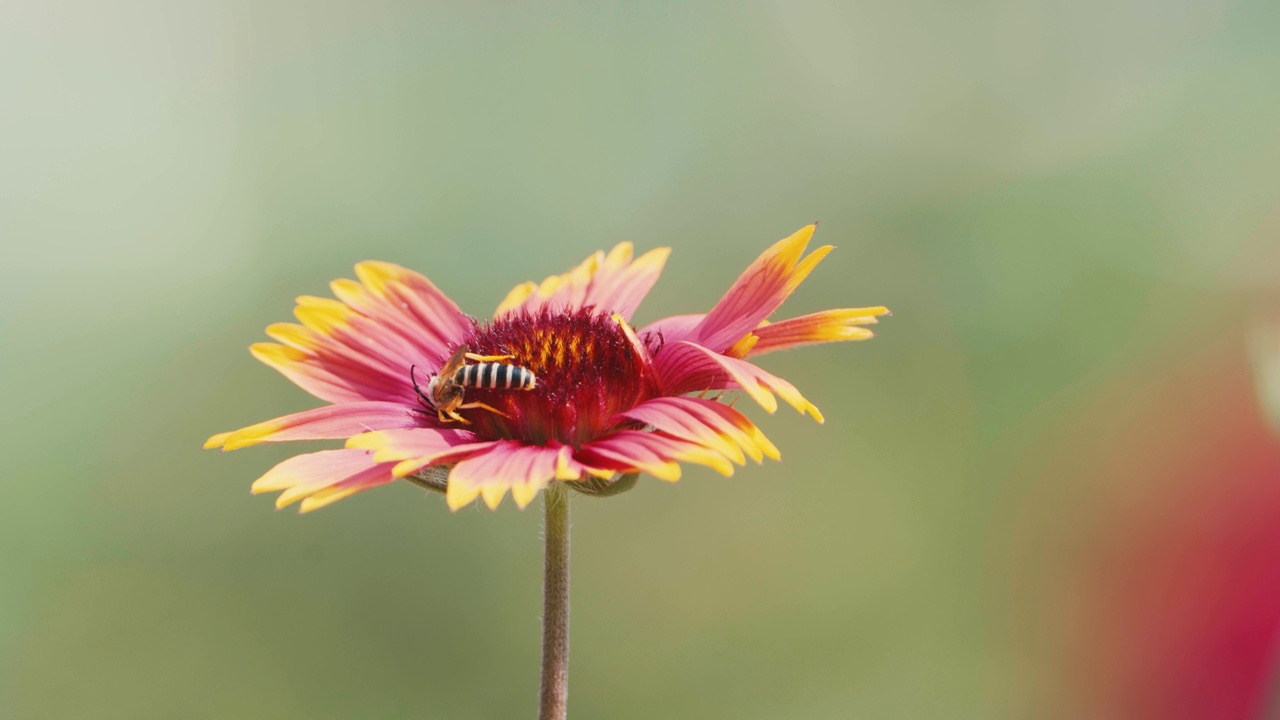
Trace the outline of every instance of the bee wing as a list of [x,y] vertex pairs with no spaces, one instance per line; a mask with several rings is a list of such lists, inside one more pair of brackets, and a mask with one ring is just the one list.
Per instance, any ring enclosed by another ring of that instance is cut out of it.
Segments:
[[458,346],[451,356],[437,373],[437,377],[444,378],[452,377],[460,367],[464,365],[468,348],[465,344]]

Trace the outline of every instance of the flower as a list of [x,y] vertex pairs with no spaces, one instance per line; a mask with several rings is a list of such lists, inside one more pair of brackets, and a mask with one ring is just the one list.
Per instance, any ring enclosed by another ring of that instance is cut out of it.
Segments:
[[[700,463],[730,476],[734,463],[780,457],[777,449],[744,414],[706,394],[739,389],[773,414],[778,398],[822,423],[822,415],[792,384],[757,367],[749,358],[810,343],[866,339],[885,307],[837,309],[770,323],[767,319],[832,248],[825,245],[803,256],[817,225],[809,225],[764,251],[708,313],[668,317],[637,330],[629,323],[633,313],[660,275],[670,249],[655,249],[633,260],[629,242],[595,254],[567,273],[519,285],[501,302],[492,320],[481,323],[468,316],[424,276],[390,263],[370,261],[355,265],[358,282],[342,278],[330,284],[335,298],[298,297],[295,315],[300,322],[269,325],[266,333],[277,342],[253,344],[251,354],[329,405],[212,436],[204,447],[231,450],[267,442],[344,439],[345,447],[294,456],[275,466],[252,485],[254,493],[278,491],[277,508],[300,500],[303,513],[397,479],[447,475],[446,503],[455,510],[481,497],[494,509],[509,491],[522,509],[549,483],[601,480],[641,472],[672,482],[680,478],[680,462]],[[537,377],[533,389],[468,387],[456,421],[433,407],[429,381],[464,345],[477,359],[524,367]]]

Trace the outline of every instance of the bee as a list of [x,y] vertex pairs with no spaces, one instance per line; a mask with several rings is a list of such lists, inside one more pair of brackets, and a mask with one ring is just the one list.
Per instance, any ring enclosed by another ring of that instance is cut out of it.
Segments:
[[[501,411],[481,402],[464,403],[465,388],[530,390],[536,387],[537,380],[533,372],[524,367],[498,362],[513,357],[509,355],[481,355],[470,353],[466,345],[460,345],[436,375],[431,377],[424,393],[416,379],[416,365],[411,366],[411,378],[415,392],[424,405],[436,411],[440,422],[457,421],[466,424],[471,423],[457,413],[459,409],[484,409],[506,417]],[[479,363],[472,365],[465,364],[468,359]]]

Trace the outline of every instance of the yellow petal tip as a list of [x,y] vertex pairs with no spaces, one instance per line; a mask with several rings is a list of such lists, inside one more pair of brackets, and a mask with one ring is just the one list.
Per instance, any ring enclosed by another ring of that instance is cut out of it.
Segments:
[[473,502],[481,493],[480,488],[469,485],[450,478],[447,484],[446,495],[446,502],[451,511],[455,511]]
[[675,482],[679,480],[681,476],[681,469],[679,464],[675,463],[664,463],[651,466],[646,469],[650,474],[659,479],[669,482]]
[[482,489],[481,494],[484,501],[490,510],[496,510],[504,499],[507,491],[507,487],[500,485],[488,485]]
[[511,489],[513,499],[520,509],[524,509],[536,497],[541,485],[530,482],[514,484]]
[[224,432],[213,435],[204,442],[203,449],[212,449],[222,447],[225,441],[233,432]]
[[825,418],[816,406],[811,403],[808,403],[805,409],[809,415],[811,415],[816,422],[820,424],[825,424]]

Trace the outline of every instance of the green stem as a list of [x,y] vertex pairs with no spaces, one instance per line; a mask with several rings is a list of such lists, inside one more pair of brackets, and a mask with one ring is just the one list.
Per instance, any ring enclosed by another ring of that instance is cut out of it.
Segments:
[[545,524],[544,601],[541,679],[539,707],[539,720],[565,720],[567,713],[569,629],[569,495],[562,483],[554,482],[544,490]]

